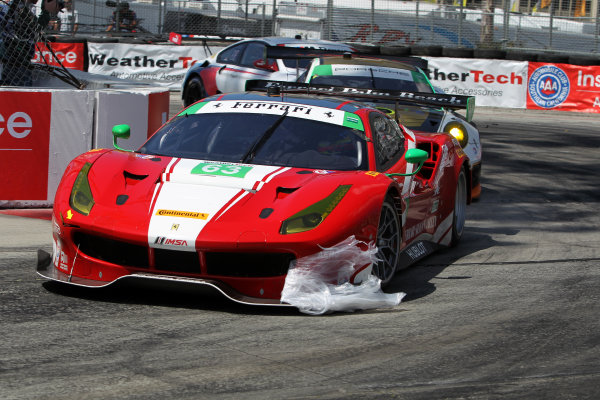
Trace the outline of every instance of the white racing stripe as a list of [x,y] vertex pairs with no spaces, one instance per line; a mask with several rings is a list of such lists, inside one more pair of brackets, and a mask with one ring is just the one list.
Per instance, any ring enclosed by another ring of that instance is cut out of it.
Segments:
[[280,167],[212,162],[196,160],[180,159],[177,163],[170,164],[162,178],[159,191],[152,209],[148,233],[148,245],[154,248],[175,249],[187,251],[196,251],[195,242],[202,229],[212,220],[225,212],[246,195],[261,188],[263,184],[274,176],[289,169]]

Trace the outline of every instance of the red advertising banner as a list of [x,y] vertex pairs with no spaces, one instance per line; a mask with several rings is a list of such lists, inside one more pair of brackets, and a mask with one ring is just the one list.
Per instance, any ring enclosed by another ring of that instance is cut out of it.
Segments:
[[[64,67],[71,69],[84,70],[84,62],[86,55],[84,52],[84,43],[63,43],[55,42],[49,43],[52,51],[43,43],[39,42],[36,46],[34,58],[32,59],[32,63],[47,64],[54,66],[60,66],[58,59]],[[54,56],[52,53],[53,50]]]
[[528,69],[527,102],[527,109],[550,109],[562,111],[568,111],[600,113],[600,66],[581,66],[565,64],[553,64],[530,62]]
[[46,200],[48,192],[49,149],[50,133],[51,93],[47,92],[24,92],[0,91],[0,172],[0,200]]

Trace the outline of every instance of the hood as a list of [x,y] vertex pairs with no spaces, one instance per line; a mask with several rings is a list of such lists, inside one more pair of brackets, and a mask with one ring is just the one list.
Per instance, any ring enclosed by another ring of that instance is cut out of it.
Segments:
[[278,233],[283,220],[332,193],[340,184],[348,184],[358,172],[341,172],[301,169],[286,167],[228,163],[144,155],[113,151],[99,158],[94,164],[88,176],[95,202],[94,208],[90,214],[95,229],[117,236],[134,237],[136,241],[147,241],[150,247],[194,251],[204,243],[232,243],[249,232],[259,232],[259,237]]

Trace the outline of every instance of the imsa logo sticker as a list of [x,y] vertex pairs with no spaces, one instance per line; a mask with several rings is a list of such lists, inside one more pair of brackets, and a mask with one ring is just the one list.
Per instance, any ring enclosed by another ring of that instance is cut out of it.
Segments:
[[552,65],[546,65],[536,69],[531,75],[528,84],[528,91],[530,96],[534,103],[540,107],[550,109],[562,104],[568,97],[570,90],[570,83],[567,74],[561,69]]

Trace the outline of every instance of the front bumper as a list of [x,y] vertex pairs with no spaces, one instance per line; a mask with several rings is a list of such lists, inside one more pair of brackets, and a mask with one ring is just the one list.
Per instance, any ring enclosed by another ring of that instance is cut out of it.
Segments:
[[252,305],[283,306],[290,307],[290,305],[275,299],[259,298],[246,296],[238,292],[223,282],[207,279],[198,278],[145,273],[141,272],[133,273],[119,277],[109,282],[87,279],[66,274],[53,266],[52,261],[52,256],[46,251],[38,249],[38,258],[36,271],[41,276],[50,280],[80,287],[97,288],[106,287],[122,280],[146,280],[187,283],[202,285],[211,287],[217,290],[226,297],[233,301],[241,304]]

